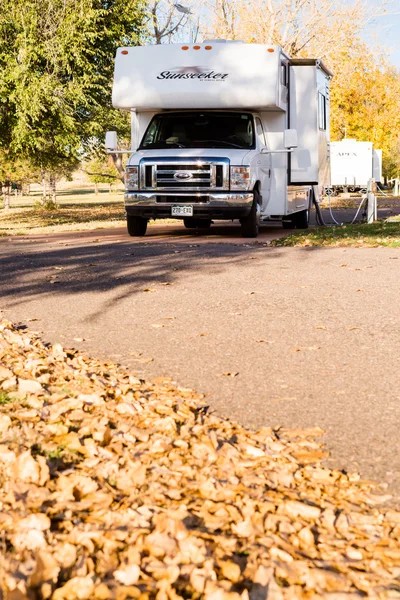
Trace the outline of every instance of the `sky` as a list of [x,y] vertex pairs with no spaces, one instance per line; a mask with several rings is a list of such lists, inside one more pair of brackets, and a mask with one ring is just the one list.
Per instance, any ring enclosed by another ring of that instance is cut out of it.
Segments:
[[[389,15],[377,18],[374,23],[371,23],[364,35],[367,42],[370,38],[375,44],[375,39],[378,44],[387,48],[389,57],[394,65],[400,70],[400,0],[393,0],[388,8]],[[369,4],[373,6],[377,3],[373,0],[369,0]]]

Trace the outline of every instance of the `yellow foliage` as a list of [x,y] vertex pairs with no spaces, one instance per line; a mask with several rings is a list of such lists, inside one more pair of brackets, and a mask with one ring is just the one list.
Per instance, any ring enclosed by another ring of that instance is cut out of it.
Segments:
[[384,176],[393,177],[398,175],[400,168],[400,76],[383,55],[373,53],[367,45],[359,42],[353,44],[351,48],[340,53],[332,60],[331,65],[335,73],[335,77],[332,83],[332,95],[331,132],[333,140],[339,140],[345,137],[355,138],[359,141],[369,141],[374,143],[375,148],[383,148],[383,166]]

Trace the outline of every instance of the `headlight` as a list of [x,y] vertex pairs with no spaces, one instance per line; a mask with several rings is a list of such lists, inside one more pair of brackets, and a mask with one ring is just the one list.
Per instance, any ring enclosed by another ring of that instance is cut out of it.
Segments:
[[250,167],[246,167],[232,166],[230,170],[230,178],[231,190],[248,190],[250,186]]
[[129,166],[126,168],[125,179],[125,186],[127,191],[131,191],[138,190],[138,169],[137,165],[136,167]]

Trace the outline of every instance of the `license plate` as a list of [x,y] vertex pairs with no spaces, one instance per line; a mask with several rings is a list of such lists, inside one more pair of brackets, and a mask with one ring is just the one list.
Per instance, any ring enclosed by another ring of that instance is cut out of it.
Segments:
[[171,208],[171,216],[192,217],[193,215],[193,206],[191,205],[173,205]]

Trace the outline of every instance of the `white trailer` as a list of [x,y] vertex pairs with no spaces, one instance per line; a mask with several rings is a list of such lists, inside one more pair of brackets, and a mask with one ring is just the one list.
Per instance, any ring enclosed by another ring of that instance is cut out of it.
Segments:
[[347,138],[339,142],[331,142],[331,184],[333,191],[358,191],[367,188],[369,180],[374,179],[380,184],[382,180],[382,151],[374,149],[372,142],[360,142],[353,139]]
[[[132,153],[127,163],[125,203],[128,230],[131,235],[145,235],[148,220],[169,217],[183,219],[185,227],[209,227],[214,219],[240,220],[243,237],[257,237],[260,221],[281,220],[284,227],[307,228],[312,197],[330,184],[329,151],[329,82],[332,74],[316,59],[290,59],[279,46],[214,40],[198,44],[177,44],[119,48],[116,55],[113,91],[113,106],[131,112],[132,130]],[[106,141],[108,151],[117,151],[116,135],[109,131]]]

